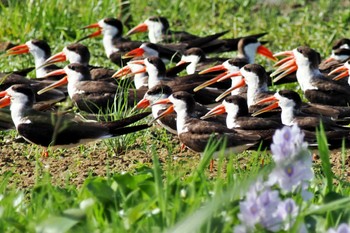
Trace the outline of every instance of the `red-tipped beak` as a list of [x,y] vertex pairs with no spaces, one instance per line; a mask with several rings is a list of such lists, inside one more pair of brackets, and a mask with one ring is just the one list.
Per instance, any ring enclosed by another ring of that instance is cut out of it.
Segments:
[[[174,105],[172,105],[170,106],[156,118],[149,123],[149,125],[153,123],[153,122],[158,120],[173,112],[174,112]],[[158,101],[154,104],[161,104],[161,102],[162,100]],[[168,103],[171,103],[169,100]],[[169,99],[164,99],[167,100]]]
[[294,54],[293,51],[284,51],[282,52],[276,53],[273,55],[274,57],[285,56],[293,56],[294,58]]
[[179,66],[186,63],[189,63],[183,60],[181,60],[175,65],[178,66]]
[[22,54],[29,53],[29,48],[26,44],[23,44],[13,47],[6,51],[7,54],[9,55],[13,55]]
[[289,56],[287,57],[286,57],[281,60],[277,62],[272,66],[277,67],[278,67],[287,62],[295,58],[293,57],[295,56]]
[[61,53],[58,53],[48,58],[43,64],[43,65],[39,67],[39,68],[50,65],[56,63],[66,61],[67,59],[66,54],[65,56],[64,52],[59,52]]
[[244,78],[241,78],[241,80],[233,86],[228,89],[216,98],[215,101],[217,102],[219,101],[228,95],[234,90],[241,87],[245,86],[246,83],[245,82]]
[[276,82],[286,76],[294,72],[298,69],[295,58],[293,52],[294,51],[284,51],[286,52],[281,52],[274,55],[275,56],[288,56],[288,57],[283,59],[279,62],[277,64],[281,66],[269,76],[272,76],[270,77],[276,76],[273,81]]
[[142,23],[138,25],[133,28],[128,32],[127,33],[126,35],[128,36],[136,33],[145,32],[148,30],[148,26],[144,23]]
[[329,74],[337,73],[343,71],[345,72],[340,73],[340,74],[333,78],[333,80],[339,80],[348,76],[350,76],[350,63],[348,60],[345,64],[335,69],[331,72]]
[[10,105],[11,102],[10,97],[10,95],[9,97],[7,91],[1,91],[0,94],[0,108],[6,107],[6,106]]
[[196,92],[202,89],[215,83],[219,80],[219,79],[227,74],[227,72],[224,73],[219,75],[210,80],[207,81],[200,85],[195,88],[194,87],[194,92]]
[[56,82],[48,86],[37,92],[38,95],[40,95],[48,91],[57,87],[68,83],[68,77],[66,76],[64,77],[60,80],[59,80]]
[[98,23],[93,23],[95,24],[91,24],[87,26],[83,27],[83,29],[93,28],[97,28],[101,29],[101,28]]
[[216,81],[219,82],[220,82],[233,77],[242,76],[241,72],[239,71],[235,72],[232,72],[227,74],[223,76],[218,80]]
[[152,106],[155,105],[163,104],[167,104],[172,103],[168,98],[164,99],[159,100],[152,104]]
[[333,78],[333,80],[340,80],[341,79],[349,76],[349,72],[347,71],[345,71]]
[[206,119],[212,117],[216,115],[218,115],[222,114],[226,112],[225,106],[222,104],[221,104],[217,106],[212,109],[207,113],[203,116],[202,115],[201,119]]
[[343,71],[348,71],[347,67],[344,66],[346,65],[341,65],[343,66],[340,66],[335,69],[334,68],[331,72],[330,71],[328,75],[333,75],[331,74],[339,73]]
[[257,105],[270,102],[273,101],[277,101],[275,100],[279,101],[278,100],[275,96],[269,96],[271,97],[267,97],[258,101],[256,104]]
[[200,74],[204,74],[220,71],[227,71],[227,69],[223,66],[225,65],[216,65],[218,66],[211,67],[204,70],[198,73]]
[[7,92],[6,91],[0,92],[0,97],[4,97],[0,99],[0,108],[2,108],[10,105],[11,103],[11,97],[7,95]]
[[260,45],[257,50],[257,54],[258,53],[274,61],[277,61],[278,60],[269,49],[262,45]]
[[66,74],[65,70],[63,69],[60,69],[50,72],[44,76],[42,77],[39,78],[46,78],[48,77],[61,75]]
[[145,52],[146,51],[142,48],[137,48],[133,50],[125,54],[124,54],[122,58],[129,58],[138,57],[142,56]]
[[261,114],[265,112],[267,112],[279,107],[278,99],[274,96],[270,96],[272,97],[268,97],[257,102],[259,103],[256,104],[260,104],[268,102],[275,101],[275,102],[268,106],[252,114],[253,117],[254,115],[254,117]]
[[97,31],[82,38],[77,41],[79,42],[88,38],[96,37],[102,34],[102,29],[99,25],[98,23],[96,23],[83,27],[83,29],[94,28],[98,28],[98,30]]
[[123,68],[118,70],[117,72],[112,75],[112,78],[119,78],[127,75],[132,73],[131,68],[128,66],[124,66]]
[[149,107],[151,105],[149,100],[145,99],[140,100],[137,104],[136,107],[136,108],[141,109],[143,109]]

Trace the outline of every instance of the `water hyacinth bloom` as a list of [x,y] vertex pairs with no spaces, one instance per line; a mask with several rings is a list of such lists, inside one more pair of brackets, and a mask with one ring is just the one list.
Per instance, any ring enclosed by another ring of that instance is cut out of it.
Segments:
[[277,214],[283,221],[284,225],[284,230],[287,230],[291,228],[292,225],[293,227],[294,222],[299,210],[299,208],[296,204],[293,199],[289,198],[279,203],[278,207]]
[[245,200],[240,203],[240,211],[241,211],[238,215],[238,217],[243,224],[235,227],[234,230],[235,233],[244,232],[254,232],[257,226],[270,231],[275,232],[282,230],[286,230],[290,229],[293,225],[296,217],[299,211],[299,208],[296,204],[293,199],[289,198],[285,200],[281,200],[279,196],[279,192],[276,190],[272,190],[268,187],[264,187],[266,188],[260,192],[255,192],[256,189],[250,188],[251,192],[248,192]]
[[[253,232],[258,229],[262,228],[272,232],[291,229],[294,224],[300,208],[296,205],[295,200],[288,198],[282,201],[279,190],[272,190],[278,186],[278,189],[288,193],[297,190],[307,198],[310,199],[310,196],[307,190],[310,181],[314,176],[312,168],[312,161],[311,154],[308,150],[308,144],[304,142],[304,134],[296,125],[291,127],[285,127],[280,130],[277,130],[273,138],[273,144],[271,145],[272,157],[275,162],[276,166],[269,175],[266,182],[260,178],[249,189],[244,200],[240,202],[240,212],[238,216],[242,224],[235,227],[233,231],[238,233],[245,232]],[[306,232],[306,227],[301,223],[300,232]]]
[[278,184],[282,190],[289,192],[302,187],[305,189],[306,182],[310,181],[314,176],[312,168],[312,158],[310,153],[307,148],[308,144],[304,140],[304,134],[297,125],[290,127],[284,127],[280,130],[277,130],[273,138],[273,144],[271,145],[272,157],[277,165],[271,173],[270,173],[268,181],[269,185]]
[[288,164],[281,166],[276,166],[276,167],[270,174],[268,183],[271,185],[276,184],[280,185],[279,186],[282,190],[290,192],[301,186],[301,185],[304,181],[308,181],[312,179],[314,175],[311,166],[304,164],[304,162],[300,161],[296,161],[293,163]]
[[299,157],[307,156],[311,153],[307,150],[308,144],[304,140],[304,134],[301,130],[296,124],[291,127],[284,127],[281,129],[276,131],[273,137],[273,143],[271,146],[272,157],[277,165],[285,163],[289,163]]
[[339,225],[337,229],[334,229],[332,228],[327,231],[327,233],[350,233],[350,226],[344,223],[343,223]]
[[283,223],[283,219],[277,213],[278,207],[281,201],[279,195],[278,191],[267,188],[258,192],[255,187],[250,189],[251,191],[247,193],[246,199],[240,203],[240,211],[241,211],[238,215],[238,217],[245,226],[240,225],[235,228],[235,232],[241,232],[248,229],[248,232],[255,229],[256,224],[260,226],[271,231],[277,231],[281,229],[281,224]]

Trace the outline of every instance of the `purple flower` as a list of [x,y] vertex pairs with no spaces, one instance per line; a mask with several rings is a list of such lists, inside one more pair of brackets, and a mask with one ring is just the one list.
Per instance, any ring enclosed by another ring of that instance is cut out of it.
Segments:
[[307,149],[308,144],[304,140],[304,134],[301,130],[296,124],[291,127],[286,126],[281,129],[276,131],[273,137],[273,143],[271,147],[272,156],[276,164],[285,163],[292,161],[297,157],[306,156],[310,154]]
[[332,228],[327,231],[327,233],[350,233],[350,229],[349,225],[348,225],[344,223],[343,223],[339,225],[337,229],[334,229]]
[[290,192],[301,186],[305,182],[303,181],[308,181],[312,179],[314,176],[314,174],[311,166],[303,161],[297,160],[299,161],[294,161],[293,163],[277,166],[275,167],[269,175],[269,178],[267,182],[270,185],[278,184],[281,189],[285,191]]
[[289,230],[294,223],[299,210],[299,208],[295,203],[293,199],[289,198],[285,200],[279,203],[279,204],[277,212],[277,216],[279,216],[282,220],[284,223],[284,230]]
[[234,231],[237,232],[242,232],[243,229],[247,230],[248,232],[253,230],[257,224],[264,228],[274,232],[280,230],[281,228],[282,219],[278,216],[273,214],[277,211],[280,201],[279,193],[275,190],[271,190],[266,186],[264,190],[260,190],[260,185],[253,184],[244,201],[240,202],[240,212],[238,215],[238,217],[244,225],[246,227],[241,226]]

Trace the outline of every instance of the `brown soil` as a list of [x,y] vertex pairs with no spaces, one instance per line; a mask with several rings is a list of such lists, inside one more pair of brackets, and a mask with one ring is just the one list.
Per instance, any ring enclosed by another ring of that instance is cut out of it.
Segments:
[[[53,183],[59,185],[63,185],[67,184],[80,186],[88,176],[106,176],[109,174],[124,172],[132,172],[141,166],[145,166],[152,167],[153,164],[151,151],[145,151],[135,147],[129,150],[118,153],[117,155],[103,142],[92,143],[85,146],[62,150],[58,149],[48,151],[49,157],[44,156],[45,150],[37,146],[24,143],[18,143],[10,136],[5,136],[2,142],[0,140],[0,176],[3,176],[6,172],[11,172],[10,184],[14,184],[18,187],[27,188],[32,186],[46,174],[50,174]],[[182,169],[189,169],[197,164],[200,159],[199,155],[186,150],[180,152],[180,148],[169,158],[167,150],[158,145],[159,160],[161,164],[165,164],[166,160],[170,159],[174,162],[174,166],[181,165],[187,165]],[[176,143],[177,139],[172,140]]]
[[[133,172],[139,167],[145,165],[149,167],[153,166],[151,149],[142,150],[136,145],[129,150],[120,153],[116,155],[104,142],[93,143],[82,147],[78,147],[70,149],[49,151],[49,157],[39,156],[43,154],[44,150],[38,146],[14,142],[14,137],[6,136],[0,142],[0,176],[2,176],[7,172],[11,172],[10,183],[22,188],[27,188],[31,187],[46,174],[50,174],[52,183],[59,185],[75,185],[80,186],[88,176],[106,176],[110,174],[124,172]],[[187,150],[181,151],[180,147],[171,155],[162,145],[157,145],[156,151],[158,152],[159,160],[165,170],[167,165],[171,164],[171,169],[178,169],[179,174],[188,174],[197,166],[200,159],[199,155]],[[331,154],[331,162],[333,171],[338,179],[350,181],[350,156],[349,152],[346,154],[343,167],[343,160],[340,151],[333,151]],[[246,168],[248,162],[247,156],[243,156],[237,160],[239,162],[238,166],[242,168]],[[315,167],[315,172],[322,172],[319,157],[314,153]],[[208,176],[212,178],[216,177],[218,164],[215,163],[213,172],[207,171]],[[170,143],[179,143],[175,137]],[[172,162],[166,162],[167,160]]]

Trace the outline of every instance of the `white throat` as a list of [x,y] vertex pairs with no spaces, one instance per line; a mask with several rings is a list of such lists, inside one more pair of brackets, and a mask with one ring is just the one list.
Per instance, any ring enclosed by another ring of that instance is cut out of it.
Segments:
[[120,50],[116,48],[113,44],[113,35],[111,34],[105,33],[103,37],[103,44],[105,51],[106,54],[108,58],[109,58],[112,53],[117,52]]
[[12,102],[10,108],[11,112],[11,116],[14,124],[16,128],[17,128],[19,124],[24,123],[28,123],[26,119],[25,120],[24,116],[25,118],[24,113],[26,110],[26,106],[24,103],[20,102]]
[[257,99],[256,98],[258,94],[268,91],[268,89],[267,84],[263,84],[260,88],[258,82],[253,82],[251,83],[247,83],[248,88],[247,89],[247,102],[248,108],[256,103]]
[[282,108],[281,115],[281,120],[283,125],[289,126],[293,125],[294,115],[294,106],[285,106]]
[[312,69],[308,66],[305,66],[301,65],[303,66],[298,66],[298,68],[296,74],[297,80],[303,92],[304,91],[309,90],[314,90],[318,88],[312,84],[312,81],[316,78],[323,75],[321,73],[318,69]]

